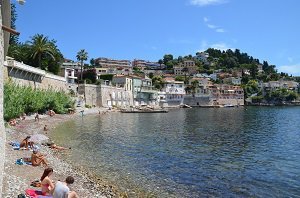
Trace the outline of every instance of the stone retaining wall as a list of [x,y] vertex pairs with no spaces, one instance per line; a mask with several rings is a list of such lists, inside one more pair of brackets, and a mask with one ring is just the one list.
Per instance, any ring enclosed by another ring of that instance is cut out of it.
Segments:
[[[5,64],[4,71],[4,81],[6,82],[10,80],[11,80],[17,84],[23,86],[29,86],[35,89],[51,89],[59,91],[63,91],[67,92],[68,90],[68,86],[65,78],[63,77],[51,74],[37,68],[32,67],[16,61],[7,60],[9,61],[5,61],[4,66]],[[17,67],[13,67],[12,65],[17,65]]]

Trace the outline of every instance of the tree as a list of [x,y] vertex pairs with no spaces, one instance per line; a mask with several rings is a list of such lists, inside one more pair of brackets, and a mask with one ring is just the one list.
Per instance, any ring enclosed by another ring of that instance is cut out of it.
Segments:
[[55,54],[53,43],[50,42],[47,37],[42,34],[37,34],[33,36],[31,41],[29,41],[29,43],[31,46],[31,56],[35,61],[37,58],[37,65],[40,69],[42,65],[42,56],[47,56],[47,55],[54,60],[55,60],[54,54]]
[[159,90],[163,87],[164,81],[162,77],[160,76],[154,76],[152,79],[152,83],[155,88]]
[[83,68],[83,61],[86,61],[88,58],[88,53],[83,49],[81,49],[77,54],[76,56],[77,60],[81,62],[81,78],[80,78],[82,81],[83,70],[82,72]]
[[169,54],[165,54],[167,55],[164,55],[163,60],[164,64],[167,65],[167,63],[173,60],[173,55]]
[[161,67],[163,63],[163,60],[161,59],[160,58],[158,62],[160,65],[160,69],[162,69],[162,67]]
[[90,65],[93,66],[95,66],[95,59],[93,57],[90,61]]
[[[15,4],[11,4],[11,27],[12,29],[16,29],[16,25],[15,24],[17,19],[16,6]],[[18,42],[18,37],[19,39],[18,35],[10,34],[10,38],[9,43],[11,45],[16,45]]]

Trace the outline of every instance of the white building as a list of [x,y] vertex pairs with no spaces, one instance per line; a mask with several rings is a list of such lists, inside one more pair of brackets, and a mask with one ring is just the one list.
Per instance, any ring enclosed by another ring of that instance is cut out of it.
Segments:
[[168,104],[168,106],[177,106],[183,104],[183,100],[186,93],[185,94],[185,89],[184,82],[180,81],[170,80],[166,80],[164,86],[163,90],[162,91],[166,93],[165,95],[165,99]]
[[209,53],[205,52],[198,52],[194,58],[196,58],[196,59],[205,63],[207,63],[207,58],[209,57]]

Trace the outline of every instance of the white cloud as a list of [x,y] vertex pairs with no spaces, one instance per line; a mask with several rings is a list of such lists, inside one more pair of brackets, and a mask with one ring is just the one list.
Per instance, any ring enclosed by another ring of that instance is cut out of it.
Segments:
[[221,28],[217,28],[216,31],[216,32],[223,33],[225,32],[225,30]]
[[219,33],[223,33],[226,31],[224,29],[217,26],[213,24],[207,22],[210,20],[206,17],[203,18],[205,24],[208,28],[212,29]]
[[279,72],[284,72],[290,74],[288,75],[292,74],[294,76],[300,76],[300,63],[292,65],[286,65],[277,67]]
[[221,42],[209,44],[206,40],[202,40],[200,49],[196,51],[201,52],[207,50],[208,48],[212,48],[226,51],[226,50],[231,49],[233,50],[235,48],[229,47],[231,46],[225,43],[226,42]]
[[218,27],[216,26],[211,24],[207,24],[207,27],[211,29],[216,29]]
[[215,43],[209,46],[212,48],[218,49],[223,51],[224,50],[225,51],[229,49],[234,49],[227,44],[223,42],[219,42],[221,43]]
[[192,5],[199,6],[203,7],[201,6],[215,5],[222,4],[228,2],[225,0],[190,0],[190,4]]

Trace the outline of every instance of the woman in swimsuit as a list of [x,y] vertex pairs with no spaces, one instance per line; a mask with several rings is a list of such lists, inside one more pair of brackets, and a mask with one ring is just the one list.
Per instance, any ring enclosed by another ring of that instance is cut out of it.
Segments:
[[51,174],[52,176],[53,170],[52,168],[46,168],[44,171],[44,172],[41,178],[41,182],[42,194],[45,195],[51,195],[53,193],[54,185],[51,179],[50,178]]

